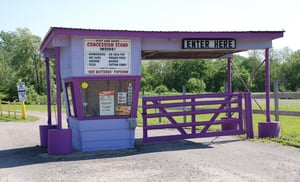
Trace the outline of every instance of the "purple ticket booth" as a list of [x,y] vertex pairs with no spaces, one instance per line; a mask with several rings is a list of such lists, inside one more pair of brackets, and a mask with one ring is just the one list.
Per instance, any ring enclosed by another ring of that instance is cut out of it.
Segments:
[[[283,36],[283,31],[265,32],[158,32],[136,31],[96,30],[87,29],[54,28],[50,29],[40,48],[46,62],[48,110],[48,124],[40,126],[40,137],[42,146],[48,146],[48,154],[67,154],[72,153],[73,148],[80,151],[90,151],[134,148],[138,101],[141,76],[141,60],[170,59],[209,59],[224,58],[228,60],[228,92],[231,92],[231,70],[230,63],[233,53],[254,49],[264,49],[266,53],[266,109],[267,113],[266,120],[262,125],[268,132],[274,122],[270,122],[270,104],[269,49],[272,45],[272,40]],[[53,58],[55,62],[56,72],[56,84],[56,92],[63,90],[63,94],[56,94],[57,110],[57,123],[53,123],[51,115],[51,89],[49,67],[49,62]],[[63,128],[61,106],[62,99],[66,107],[67,128]],[[275,128],[279,129],[279,124],[275,122]]]

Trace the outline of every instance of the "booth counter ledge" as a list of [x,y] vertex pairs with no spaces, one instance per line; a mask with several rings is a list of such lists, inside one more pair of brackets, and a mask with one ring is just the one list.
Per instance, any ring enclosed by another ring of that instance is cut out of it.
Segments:
[[259,122],[258,125],[258,137],[260,138],[275,137],[279,137],[280,135],[280,122],[276,121],[271,121],[273,122]]
[[48,132],[48,154],[51,155],[62,155],[71,154],[72,152],[72,130],[70,129],[49,129]]
[[57,127],[57,125],[41,125],[39,126],[40,138],[40,145],[43,147],[47,147],[48,145],[48,130],[51,129],[56,129]]

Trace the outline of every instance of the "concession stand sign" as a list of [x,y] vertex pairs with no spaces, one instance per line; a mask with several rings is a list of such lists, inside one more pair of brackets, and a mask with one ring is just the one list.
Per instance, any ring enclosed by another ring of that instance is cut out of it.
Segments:
[[92,75],[102,74],[111,75],[130,74],[130,68],[131,44],[130,40],[124,39],[84,39],[84,66],[85,74]]

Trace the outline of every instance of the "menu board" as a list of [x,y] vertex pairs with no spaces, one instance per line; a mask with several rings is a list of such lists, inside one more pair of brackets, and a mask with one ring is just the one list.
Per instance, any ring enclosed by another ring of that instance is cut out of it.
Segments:
[[100,115],[101,116],[105,116],[114,115],[115,108],[114,107],[114,96],[115,92],[113,91],[100,91],[99,93]]
[[84,39],[84,68],[85,74],[91,75],[95,75],[102,74],[107,75],[130,74],[131,54],[131,41],[126,39]]

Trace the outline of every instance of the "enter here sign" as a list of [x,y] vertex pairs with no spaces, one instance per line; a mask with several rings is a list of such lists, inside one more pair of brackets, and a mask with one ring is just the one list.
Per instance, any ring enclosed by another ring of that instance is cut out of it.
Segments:
[[236,47],[236,40],[232,39],[183,39],[183,49],[235,49]]

